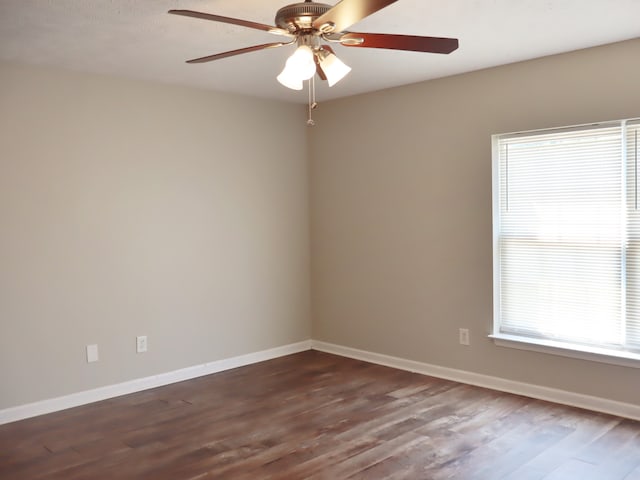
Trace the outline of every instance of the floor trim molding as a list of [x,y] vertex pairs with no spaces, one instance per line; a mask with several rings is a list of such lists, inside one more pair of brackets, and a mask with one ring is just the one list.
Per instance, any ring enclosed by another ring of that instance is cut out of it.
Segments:
[[307,340],[300,342],[206,363],[147,377],[45,400],[0,410],[0,425],[123,395],[137,392],[224,371],[312,349],[390,367],[486,388],[619,416],[640,421],[640,405],[618,402],[613,400],[499,378],[425,363],[315,340]]
[[567,391],[490,376],[405,359],[343,346],[320,341],[311,340],[312,349],[399,369],[463,383],[552,402],[619,416],[636,420],[640,420],[640,405],[636,405]]
[[54,412],[98,401],[162,386],[264,361],[291,354],[297,353],[311,349],[311,339],[296,343],[206,363],[147,377],[132,380],[120,383],[27,404],[0,410],[0,425],[36,416]]

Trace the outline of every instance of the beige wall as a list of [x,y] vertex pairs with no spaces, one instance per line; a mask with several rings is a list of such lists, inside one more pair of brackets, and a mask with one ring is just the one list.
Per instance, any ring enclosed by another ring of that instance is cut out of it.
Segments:
[[[316,113],[317,127],[307,131],[300,106],[155,84],[0,63],[0,409],[304,340],[310,337],[309,276],[313,293],[313,338],[424,362],[634,403],[640,399],[639,370],[496,347],[488,338],[492,313],[491,178],[490,134],[640,116],[639,40],[323,103]],[[84,347],[92,342],[100,345],[100,362],[87,365]],[[312,270],[309,274],[308,178],[311,182]],[[149,353],[135,355],[135,335],[149,335]],[[470,328],[472,345],[464,348],[457,343],[458,327]]]
[[[640,400],[639,370],[498,347],[487,338],[492,320],[491,134],[640,116],[640,40],[636,40],[477,72],[322,104],[311,139],[312,293],[314,339],[448,367],[638,404]],[[472,346],[458,346],[458,327],[470,328]]]
[[[309,295],[308,182],[304,113],[299,106],[162,85],[7,64],[1,64],[0,77],[0,409],[308,339],[310,335]],[[98,343],[101,361],[91,364],[85,362],[85,344]],[[140,356],[135,353],[135,335],[148,335],[150,352]]]

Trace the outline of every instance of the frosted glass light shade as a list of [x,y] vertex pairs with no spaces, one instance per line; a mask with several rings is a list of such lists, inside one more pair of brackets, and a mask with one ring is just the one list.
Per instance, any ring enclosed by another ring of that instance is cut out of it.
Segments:
[[320,60],[320,65],[327,79],[329,87],[333,86],[348,74],[352,69],[335,56],[337,55],[330,53]]
[[316,73],[316,65],[314,59],[314,53],[310,47],[302,45],[287,59],[285,66],[282,72],[277,76],[277,80],[283,85],[288,88],[296,90],[301,90],[303,86],[303,81],[311,78]]
[[284,86],[291,89],[296,90],[302,90],[303,86],[303,80],[297,77],[289,72],[288,73],[286,67],[277,77],[278,82]]

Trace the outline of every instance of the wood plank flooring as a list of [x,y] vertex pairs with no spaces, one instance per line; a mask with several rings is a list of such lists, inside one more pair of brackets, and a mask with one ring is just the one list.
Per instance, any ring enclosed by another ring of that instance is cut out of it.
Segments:
[[640,423],[633,421],[442,380],[313,351],[309,351],[197,379],[0,426],[0,480],[84,479],[203,480],[311,479],[510,480],[640,480]]

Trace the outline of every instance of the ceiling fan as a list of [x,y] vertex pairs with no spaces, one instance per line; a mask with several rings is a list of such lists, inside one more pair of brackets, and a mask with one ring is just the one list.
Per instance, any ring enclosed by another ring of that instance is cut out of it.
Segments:
[[458,48],[458,40],[454,38],[431,37],[408,35],[351,32],[346,29],[368,16],[396,2],[398,0],[342,0],[333,6],[308,0],[301,3],[296,3],[282,7],[276,13],[274,26],[244,20],[188,10],[170,10],[168,13],[247,27],[286,37],[287,41],[262,44],[216,54],[190,60],[186,63],[204,63],[250,52],[296,44],[297,48],[287,61],[284,69],[277,78],[280,83],[289,88],[300,91],[303,87],[303,81],[311,79],[316,73],[332,87],[352,70],[337,58],[329,44],[334,43],[349,47],[389,49],[444,54],[449,54]]

